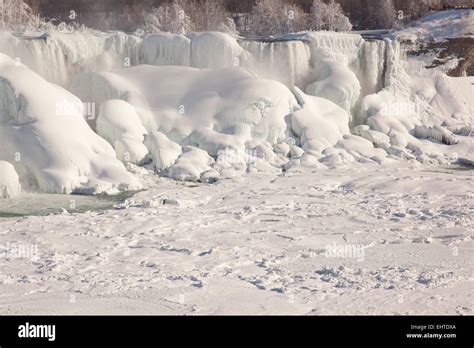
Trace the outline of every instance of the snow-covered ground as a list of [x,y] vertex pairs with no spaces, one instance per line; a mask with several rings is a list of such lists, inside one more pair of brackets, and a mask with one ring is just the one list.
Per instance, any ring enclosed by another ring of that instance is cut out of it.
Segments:
[[473,314],[472,286],[474,207],[474,179],[471,171],[395,164],[390,166],[360,165],[332,170],[301,170],[281,175],[261,175],[225,180],[212,185],[181,183],[148,175],[153,188],[138,194],[118,209],[110,211],[22,218],[1,219],[0,245],[15,242],[19,246],[36,246],[35,259],[11,257],[2,261],[0,268],[0,310],[2,314],[25,313],[81,313],[228,314],[255,313],[292,314],[406,314]]
[[[161,33],[142,36],[83,31],[20,36],[4,32],[0,35],[0,208],[8,207],[0,221],[0,313],[258,313],[353,314],[357,313],[472,314],[472,263],[474,135],[474,77],[448,77],[444,66],[425,70],[426,57],[406,56],[399,40],[366,40],[359,34],[312,32],[254,41],[215,32],[182,35]],[[467,34],[463,29],[473,12],[457,11],[432,16],[399,34],[423,38],[423,30],[433,32],[440,38]],[[57,194],[129,194],[136,193],[110,210],[111,201],[74,196],[58,199]],[[23,200],[26,206],[17,215],[62,209],[62,214],[18,217],[12,209]],[[446,18],[456,19],[450,27]]]
[[461,9],[463,10],[456,10],[440,11],[431,13],[414,22],[411,26],[394,32],[395,37],[401,40],[417,42],[425,41],[440,41],[449,38],[454,38],[466,36],[473,37],[474,35],[474,10]]

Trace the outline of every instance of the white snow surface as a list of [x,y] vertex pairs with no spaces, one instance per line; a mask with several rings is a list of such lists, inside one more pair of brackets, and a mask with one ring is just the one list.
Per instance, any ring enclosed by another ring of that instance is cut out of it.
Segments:
[[455,9],[457,10],[439,11],[430,13],[424,16],[419,20],[415,21],[408,27],[394,32],[393,34],[397,39],[410,42],[418,42],[441,41],[448,38],[453,38],[467,36],[474,37],[474,10],[464,9]]
[[281,175],[251,174],[243,178],[223,180],[211,185],[177,182],[147,174],[150,189],[135,196],[111,211],[0,219],[3,232],[0,236],[0,245],[35,246],[34,261],[29,257],[4,259],[0,265],[0,314],[253,314],[302,314],[473,315],[472,295],[474,191],[472,171],[432,168],[417,164],[396,163],[389,165],[358,164],[332,169],[303,169]]

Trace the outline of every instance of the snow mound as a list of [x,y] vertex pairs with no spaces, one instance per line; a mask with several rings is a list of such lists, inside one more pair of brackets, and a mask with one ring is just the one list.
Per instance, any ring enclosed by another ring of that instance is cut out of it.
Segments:
[[303,105],[302,109],[295,112],[292,116],[292,130],[299,139],[302,149],[315,156],[321,157],[321,152],[326,148],[334,146],[345,134],[349,134],[349,114],[345,111],[329,100],[317,97],[305,95],[300,91],[297,90],[300,101]]
[[322,150],[334,145],[348,132],[349,114],[331,101],[306,95],[298,90],[294,92],[279,82],[259,78],[241,68],[211,70],[182,67],[161,67],[144,65],[105,73],[89,73],[78,77],[73,85],[76,95],[93,98],[96,103],[105,103],[109,100],[120,98],[133,105],[148,134],[144,142],[150,154],[157,171],[179,180],[213,180],[223,174],[232,176],[244,173],[252,167],[261,170],[271,169],[264,163],[282,166],[292,158],[300,158],[308,151],[321,156]]
[[361,86],[355,74],[348,68],[337,61],[330,59],[324,59],[322,71],[320,78],[322,79],[307,86],[306,91],[308,94],[321,97],[332,101],[344,109],[349,112],[356,106],[360,96]]
[[13,165],[9,163],[4,161],[0,161],[0,198],[8,198],[18,196],[21,192],[21,187],[18,175]]
[[139,183],[115,157],[115,153],[112,147],[90,129],[83,116],[84,105],[79,99],[62,88],[48,82],[24,66],[0,53],[0,96],[3,107],[0,119],[0,136],[2,140],[0,148],[0,160],[14,161],[21,182],[26,186],[48,193],[64,193],[79,192],[98,193],[102,192],[113,193],[123,190],[134,190],[142,187]]
[[148,151],[145,145],[143,144],[144,138],[147,133],[140,120],[133,106],[122,100],[108,100],[101,105],[96,128],[97,133],[109,142],[114,148],[118,158],[125,162],[141,165],[147,161],[148,155]]
[[166,135],[158,131],[152,131],[147,135],[145,140],[145,144],[150,154],[156,169],[159,171],[166,170],[174,164],[181,153],[181,146],[174,142],[168,139]]

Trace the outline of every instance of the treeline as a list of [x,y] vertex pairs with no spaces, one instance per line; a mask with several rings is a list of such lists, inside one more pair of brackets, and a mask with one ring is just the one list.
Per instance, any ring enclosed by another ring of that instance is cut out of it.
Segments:
[[[218,30],[253,35],[263,35],[293,32],[304,30],[333,30],[337,31],[392,28],[418,18],[428,11],[462,7],[472,7],[474,0],[97,0],[1,0],[0,5],[0,25],[6,27],[24,22],[26,16],[31,26],[46,22],[55,25],[80,25],[101,30],[121,30],[130,32],[135,30],[180,32]],[[24,7],[23,1],[29,6]]]

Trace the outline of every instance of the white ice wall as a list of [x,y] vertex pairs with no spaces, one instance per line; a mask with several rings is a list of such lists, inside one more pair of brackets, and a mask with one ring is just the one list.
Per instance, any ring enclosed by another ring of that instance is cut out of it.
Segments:
[[220,32],[193,33],[187,35],[163,33],[151,34],[141,37],[120,33],[110,34],[87,32],[68,33],[57,33],[45,34],[38,38],[18,38],[9,33],[1,33],[0,38],[0,52],[5,53],[14,58],[18,57],[23,63],[48,80],[67,87],[73,76],[78,72],[91,71],[105,71],[139,64],[188,66],[192,67],[217,69],[227,67],[244,67],[264,78],[269,78],[304,89],[310,84],[318,81],[324,67],[324,61],[329,58],[337,61],[349,68],[360,81],[363,95],[376,92],[385,85],[386,54],[393,53],[385,48],[391,43],[382,41],[368,42],[359,35],[321,32],[313,33],[302,33],[292,37],[282,37],[270,42],[241,40]]

